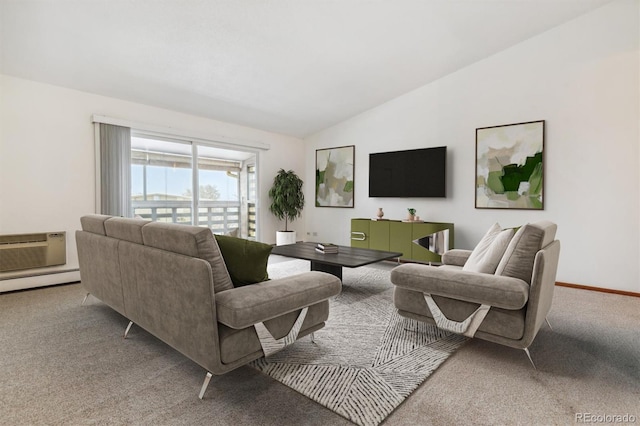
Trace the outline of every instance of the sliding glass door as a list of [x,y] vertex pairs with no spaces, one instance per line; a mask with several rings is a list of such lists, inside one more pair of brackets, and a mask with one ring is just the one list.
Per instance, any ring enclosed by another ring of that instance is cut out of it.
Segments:
[[239,151],[186,141],[172,140],[134,133],[131,139],[131,197],[132,215],[157,221],[191,224],[209,227],[214,233],[234,235],[251,239],[256,237],[256,214],[255,195],[250,192],[255,186],[256,153]]
[[133,210],[133,215],[157,221],[192,224],[193,200],[192,192],[193,188],[192,144],[133,136],[131,140],[131,203]]

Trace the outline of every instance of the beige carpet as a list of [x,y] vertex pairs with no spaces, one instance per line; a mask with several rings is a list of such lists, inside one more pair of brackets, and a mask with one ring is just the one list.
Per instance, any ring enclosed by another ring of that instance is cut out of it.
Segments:
[[[250,367],[244,367],[212,380],[204,402],[196,398],[205,374],[204,370],[136,326],[125,341],[121,337],[128,321],[95,299],[90,298],[85,306],[80,305],[85,292],[79,284],[0,294],[0,425],[83,425],[87,424],[140,425],[350,425],[349,421],[297,392]],[[470,340],[443,364],[384,421],[383,425],[524,424],[574,424],[577,414],[612,415],[628,413],[640,417],[640,298],[636,298],[567,288],[557,288],[550,316],[554,332],[544,326],[530,350],[539,370],[533,370],[523,352],[478,340]],[[376,267],[389,269],[393,264],[387,263]]]

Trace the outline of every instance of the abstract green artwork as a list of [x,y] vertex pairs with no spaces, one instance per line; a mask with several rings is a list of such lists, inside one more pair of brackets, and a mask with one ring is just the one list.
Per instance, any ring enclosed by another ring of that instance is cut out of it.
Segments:
[[475,208],[515,209],[531,209],[540,210],[544,209],[543,196],[544,156],[544,132],[545,120],[481,128],[476,129],[476,153]]
[[315,203],[316,207],[345,207],[352,208],[354,205],[354,163],[355,145],[341,147],[316,150],[316,198]]

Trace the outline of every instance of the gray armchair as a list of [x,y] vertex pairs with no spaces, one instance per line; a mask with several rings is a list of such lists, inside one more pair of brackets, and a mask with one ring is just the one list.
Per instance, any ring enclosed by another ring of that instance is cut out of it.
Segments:
[[420,321],[431,323],[449,331],[524,350],[535,369],[528,349],[545,320],[551,307],[561,243],[555,237],[557,226],[550,222],[545,221],[522,226],[504,243],[506,247],[493,274],[465,270],[464,266],[472,255],[473,251],[455,249],[443,254],[443,265],[439,267],[416,264],[402,264],[391,271],[391,281],[395,285],[394,303],[400,315]]

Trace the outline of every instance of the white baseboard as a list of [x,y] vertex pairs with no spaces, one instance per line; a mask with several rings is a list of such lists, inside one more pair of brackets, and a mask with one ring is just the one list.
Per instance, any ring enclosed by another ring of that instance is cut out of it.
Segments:
[[78,270],[63,271],[52,273],[18,277],[4,280],[0,280],[0,293],[11,291],[27,289],[59,284],[63,284],[80,281],[80,274]]

